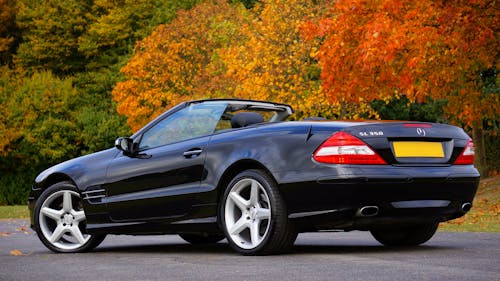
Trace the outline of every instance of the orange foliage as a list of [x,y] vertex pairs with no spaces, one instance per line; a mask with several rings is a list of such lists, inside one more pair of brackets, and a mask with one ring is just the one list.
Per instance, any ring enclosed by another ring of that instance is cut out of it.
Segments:
[[321,77],[326,94],[331,102],[351,102],[356,103],[361,99],[368,101],[376,99],[386,99],[397,93],[405,94],[412,100],[422,101],[426,96],[435,99],[448,98],[448,111],[459,120],[469,125],[482,118],[495,116],[500,109],[498,95],[482,93],[479,73],[495,66],[499,53],[498,35],[495,31],[496,27],[500,26],[499,13],[494,1],[436,1],[432,0],[412,1],[381,0],[377,1],[355,0],[342,0],[335,3],[327,16],[317,23],[309,23],[303,26],[303,35],[309,39],[321,37],[324,41],[316,57],[322,70]]
[[320,94],[319,68],[313,56],[319,47],[320,40],[305,41],[300,34],[300,27],[307,20],[319,20],[322,4],[314,4],[309,0],[275,1],[263,1],[251,11],[247,10],[241,5],[231,5],[224,1],[201,3],[191,10],[180,12],[177,18],[169,24],[160,26],[151,35],[137,44],[135,56],[131,60],[122,70],[129,80],[118,84],[113,92],[114,99],[118,102],[118,112],[128,116],[129,124],[135,131],[156,115],[179,102],[192,99],[225,97],[258,99],[290,103],[303,114],[316,114],[330,110],[325,97]]
[[191,10],[179,12],[177,18],[167,25],[159,25],[150,36],[137,43],[135,50],[135,55],[121,71],[127,76],[128,80],[117,84],[113,92],[113,97],[118,103],[118,112],[127,116],[129,124],[133,130],[137,130],[153,117],[164,111],[166,107],[170,107],[180,102],[193,99],[227,96],[234,82],[219,75],[225,71],[218,55],[220,49],[226,46],[242,44],[246,41],[244,36],[240,32],[240,26],[244,25],[246,20],[243,6],[233,7],[223,0],[211,1],[199,4]]
[[448,100],[448,112],[458,121],[469,125],[485,118],[495,119],[500,109],[499,95],[485,91],[479,73],[495,67],[499,49],[495,27],[499,25],[499,12],[491,1],[432,1],[358,0],[326,1],[290,0],[261,1],[251,10],[219,0],[203,2],[189,11],[182,11],[171,24],[158,26],[151,35],[136,45],[136,54],[122,70],[128,80],[117,85],[113,92],[120,113],[127,115],[130,126],[136,130],[157,114],[181,101],[203,98],[224,97],[248,98],[290,103],[303,115],[338,115],[342,118],[356,118],[362,112],[378,117],[370,111],[369,102],[375,99],[388,100],[395,96],[405,95],[412,101],[422,101],[427,98]]

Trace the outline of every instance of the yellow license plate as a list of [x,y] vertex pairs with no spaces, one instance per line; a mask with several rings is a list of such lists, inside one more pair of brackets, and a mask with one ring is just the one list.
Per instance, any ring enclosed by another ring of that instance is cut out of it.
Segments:
[[442,144],[439,142],[428,142],[408,141],[403,142],[393,142],[393,146],[396,157],[427,157],[440,158],[444,158],[444,153]]

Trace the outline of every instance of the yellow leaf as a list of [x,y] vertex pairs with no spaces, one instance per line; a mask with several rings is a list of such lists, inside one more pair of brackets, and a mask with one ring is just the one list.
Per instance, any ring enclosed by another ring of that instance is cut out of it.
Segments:
[[28,230],[24,227],[22,226],[18,228],[17,227],[16,231],[25,232]]
[[22,256],[26,254],[23,254],[23,252],[17,249],[12,250],[10,251],[10,255],[15,256]]

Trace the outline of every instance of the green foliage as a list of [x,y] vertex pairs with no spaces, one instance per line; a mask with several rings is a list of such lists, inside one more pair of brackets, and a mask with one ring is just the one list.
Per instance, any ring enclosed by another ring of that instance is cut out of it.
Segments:
[[70,73],[83,70],[85,66],[85,60],[81,53],[78,52],[79,41],[79,37],[83,35],[89,24],[91,15],[91,5],[92,1],[88,0],[84,1],[80,0],[52,0],[42,1],[20,0],[17,5],[18,9],[17,16],[17,24],[21,30],[23,42],[19,46],[15,59],[16,64],[32,70],[49,70],[57,74]]
[[[0,156],[0,203],[15,204],[24,203],[31,184],[37,173],[51,165],[80,155],[89,153],[112,146],[114,139],[119,135],[130,135],[130,130],[126,125],[124,118],[116,114],[111,99],[106,97],[106,82],[93,84],[95,78],[106,79],[110,75],[97,74],[89,79],[89,87],[79,91],[73,86],[73,80],[69,78],[63,79],[58,78],[49,72],[36,72],[31,76],[25,76],[5,68],[0,80],[0,99],[3,105],[0,111],[2,122],[0,133],[5,137],[2,143],[2,150]],[[82,74],[80,84],[85,81]],[[101,88],[91,87],[101,84]]]
[[26,204],[30,189],[34,178],[36,177],[37,173],[34,169],[27,169],[29,170],[18,171],[12,172],[10,171],[6,173],[2,172],[0,179],[0,206],[5,205],[13,205]]
[[17,65],[32,70],[46,69],[60,75],[99,69],[118,63],[132,52],[135,41],[149,34],[152,28],[161,23],[168,22],[174,18],[178,9],[186,9],[191,7],[199,1],[194,0],[178,1],[119,0],[115,1],[98,0],[94,1],[86,0],[55,0],[41,1],[22,0],[17,3],[18,9],[16,22],[22,32],[22,41],[15,56]]
[[22,120],[15,120],[17,124],[13,127],[22,128],[23,134],[22,140],[19,144],[19,153],[21,153],[23,161],[32,162],[34,154],[39,157],[38,162],[47,161],[54,162],[75,154],[74,144],[78,142],[76,139],[76,131],[74,111],[77,106],[76,99],[77,92],[72,86],[72,81],[68,79],[61,80],[55,77],[48,72],[35,73],[31,78],[25,78],[22,84],[10,99],[15,103],[11,107]]
[[0,81],[0,99],[2,103],[0,114],[3,118],[0,134],[5,137],[2,142],[0,157],[0,203],[16,204],[25,203],[26,197],[35,175],[46,165],[55,163],[78,155],[78,143],[75,111],[77,107],[76,100],[77,91],[72,87],[71,79],[60,79],[48,72],[42,72],[27,76],[4,68]]
[[263,1],[257,0],[228,0],[229,3],[235,3],[239,2],[243,4],[246,7],[244,8],[250,9],[254,7],[257,3],[261,2]]
[[407,120],[416,121],[439,122],[445,122],[446,120],[443,114],[442,107],[446,104],[446,100],[440,100],[434,101],[428,98],[426,102],[412,102],[404,95],[400,97],[395,96],[387,101],[381,100],[375,100],[370,103],[370,105],[379,115],[381,119],[390,120]]
[[75,86],[79,92],[77,103],[80,105],[76,113],[77,117],[77,138],[82,140],[81,153],[85,154],[111,147],[118,136],[127,136],[131,134],[130,128],[126,125],[126,118],[116,113],[116,105],[109,96],[109,92],[113,85],[117,82],[120,77],[119,73],[111,70],[106,71],[105,70],[98,72],[89,72],[81,73],[75,76],[76,81]]
[[184,9],[189,8],[194,5],[198,1],[191,0],[187,1],[133,0],[109,1],[102,0],[94,1],[92,8],[92,20],[85,32],[79,39],[79,45],[78,49],[90,62],[86,65],[87,69],[93,69],[105,67],[117,63],[126,56],[132,52],[134,44],[137,40],[146,36],[150,33],[152,28],[162,23],[171,21],[175,16],[178,9]]
[[[43,1],[21,0],[16,2],[9,0],[0,0],[0,64],[8,64],[13,56],[12,69],[3,66],[0,70],[0,132],[3,136],[0,140],[0,204],[24,203],[31,183],[38,172],[54,164],[79,155],[95,152],[112,146],[116,137],[130,135],[131,131],[124,118],[116,112],[116,105],[111,98],[111,91],[117,82],[124,79],[118,70],[128,61],[136,41],[148,35],[154,26],[172,21],[179,9],[189,9],[200,1],[196,0],[179,1],[175,0],[162,1],[130,0],[107,1],[103,0],[53,0]],[[21,43],[16,47],[18,38]]]
[[76,107],[75,98],[77,94],[70,79],[60,80],[49,72],[36,73],[30,77],[23,77],[19,78],[19,74],[5,70],[0,94],[3,105],[1,109],[3,115],[7,117],[3,122],[5,126],[0,134],[14,137],[8,138],[9,142],[4,144],[4,150],[2,154],[9,152],[21,163],[26,164],[46,160],[50,161],[59,159],[64,155],[71,154],[72,147],[68,144],[74,143],[74,118],[72,114]]

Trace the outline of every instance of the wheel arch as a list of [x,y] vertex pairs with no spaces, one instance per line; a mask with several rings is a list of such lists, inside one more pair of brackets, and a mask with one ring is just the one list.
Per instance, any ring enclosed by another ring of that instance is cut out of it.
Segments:
[[42,192],[51,186],[57,183],[64,182],[69,182],[73,184],[78,190],[78,188],[74,180],[68,175],[64,173],[53,173],[48,176],[41,182],[37,184],[37,186],[40,190]]
[[217,187],[219,191],[223,188],[239,173],[246,170],[253,169],[259,169],[265,171],[276,183],[276,179],[269,169],[265,165],[258,161],[253,159],[241,159],[231,164],[224,172],[220,178],[218,182]]

